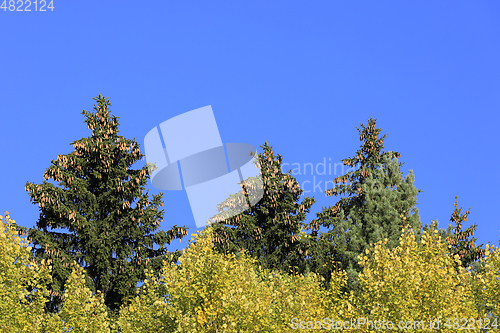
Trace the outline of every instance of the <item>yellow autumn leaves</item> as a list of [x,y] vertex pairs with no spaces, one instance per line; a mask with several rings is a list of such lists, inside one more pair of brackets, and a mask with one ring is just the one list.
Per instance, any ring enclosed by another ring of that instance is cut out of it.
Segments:
[[360,263],[364,268],[360,278],[363,288],[363,292],[355,296],[355,303],[364,314],[369,314],[369,318],[373,320],[389,320],[395,323],[402,321],[424,321],[453,318],[485,318],[486,314],[476,310],[473,292],[473,282],[471,273],[462,268],[457,275],[455,268],[458,258],[452,258],[446,251],[447,247],[437,234],[436,230],[429,234],[425,232],[420,243],[416,242],[413,230],[403,229],[403,233],[400,239],[400,246],[392,250],[384,249],[385,242],[379,242],[360,259]]
[[[0,238],[0,332],[128,332],[290,332],[292,321],[317,322],[327,318],[332,322],[361,318],[397,322],[441,320],[463,318],[478,320],[500,314],[500,251],[495,247],[487,247],[486,256],[483,260],[484,272],[473,276],[471,272],[462,268],[457,272],[458,257],[450,257],[447,246],[435,230],[424,234],[417,242],[412,229],[403,228],[399,247],[388,250],[382,241],[360,255],[360,263],[364,269],[360,277],[364,291],[346,295],[343,290],[346,280],[345,272],[336,271],[327,290],[321,284],[322,279],[313,273],[307,276],[283,274],[260,269],[255,260],[243,253],[238,259],[233,255],[222,255],[213,250],[213,235],[210,227],[194,236],[189,247],[184,250],[177,266],[165,260],[161,273],[156,276],[147,271],[147,279],[129,304],[121,307],[117,321],[109,319],[101,295],[94,296],[85,286],[82,268],[75,267],[66,285],[63,305],[58,314],[45,314],[43,309],[48,293],[43,284],[50,279],[48,265],[38,266],[33,263],[28,244],[13,230],[13,222],[8,215],[0,218],[2,232]],[[351,330],[358,332],[376,331],[363,328]],[[443,332],[459,330],[440,326]]]
[[40,332],[53,333],[68,332],[72,328],[74,332],[109,332],[109,323],[105,306],[101,297],[93,297],[91,292],[85,285],[82,268],[75,268],[68,281],[64,299],[64,306],[58,314],[45,314],[44,306],[48,299],[49,293],[45,286],[51,279],[49,273],[51,267],[43,262],[40,266],[34,263],[28,242],[20,237],[14,229],[14,222],[7,213],[5,217],[0,216],[0,227],[2,231],[0,235],[0,332]]
[[[160,277],[156,278],[150,275],[150,280],[145,282],[139,294],[128,307],[124,307],[120,313],[119,326],[124,328],[124,332],[289,332],[291,317],[303,316],[320,320],[326,316],[338,313],[344,305],[338,289],[333,292],[321,290],[317,275],[311,274],[307,277],[297,275],[293,276],[278,274],[256,268],[256,262],[244,254],[237,260],[234,255],[222,255],[214,252],[211,231],[210,227],[194,238],[195,242],[182,253],[179,265],[165,263]],[[345,281],[340,275],[334,280],[339,289]]]

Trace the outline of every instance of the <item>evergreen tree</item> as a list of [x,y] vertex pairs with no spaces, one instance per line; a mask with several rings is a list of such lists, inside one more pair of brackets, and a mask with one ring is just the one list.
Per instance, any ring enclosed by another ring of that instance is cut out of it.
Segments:
[[[39,205],[41,213],[35,228],[19,227],[34,245],[33,252],[38,261],[50,259],[53,264],[51,289],[52,297],[46,310],[57,313],[66,281],[71,271],[71,264],[74,260],[86,270],[87,286],[95,293],[99,289],[104,295],[106,304],[110,310],[116,310],[129,297],[135,295],[136,284],[145,279],[144,269],[151,269],[159,273],[166,251],[165,245],[187,234],[186,228],[174,226],[168,231],[157,231],[164,213],[159,207],[163,206],[161,193],[150,200],[148,192],[143,193],[145,185],[150,176],[146,166],[138,170],[129,169],[134,162],[144,158],[136,142],[118,135],[118,117],[110,116],[108,99],[100,95],[95,99],[99,105],[93,107],[96,113],[83,111],[88,128],[92,130],[92,136],[73,142],[74,151],[67,155],[60,155],[45,172],[43,176],[45,180],[52,179],[59,183],[59,187],[45,181],[40,185],[28,182],[25,187],[34,203]],[[173,253],[174,261],[181,253]],[[153,248],[154,243],[158,245],[158,250]],[[68,233],[59,230],[68,229]]]
[[[458,255],[462,264],[455,267],[458,274],[460,267],[469,268],[474,279],[478,279],[481,275],[486,273],[486,262],[482,261],[486,254],[485,249],[482,248],[483,244],[476,246],[476,240],[473,236],[477,228],[476,222],[464,231],[462,229],[462,223],[467,220],[470,210],[467,210],[465,214],[462,214],[462,207],[458,208],[458,197],[455,197],[454,211],[451,215],[450,221],[454,222],[454,225],[449,224],[446,230],[442,229],[438,229],[438,235],[444,240],[446,240],[447,249],[447,253],[453,256]],[[437,229],[438,221],[432,221],[431,226],[425,225],[423,229],[428,231],[433,229]],[[489,307],[488,303],[482,303],[476,302],[476,306],[478,310]],[[482,291],[482,289],[473,291],[478,298]]]
[[482,248],[483,244],[476,246],[476,240],[473,236],[477,228],[477,223],[475,223],[463,231],[462,228],[462,223],[467,220],[468,216],[470,213],[470,208],[463,214],[461,213],[462,207],[458,208],[458,197],[456,196],[454,205],[455,209],[451,216],[450,221],[454,222],[453,234],[445,238],[451,247],[450,253],[453,255],[459,255],[462,267],[466,268],[470,266],[474,266],[474,264],[485,256],[485,250]]
[[332,270],[329,262],[332,258],[341,268],[347,272],[349,289],[359,289],[358,273],[362,270],[358,263],[358,256],[374,243],[386,239],[388,248],[397,247],[405,219],[419,236],[421,229],[420,218],[416,206],[416,196],[423,191],[415,189],[413,173],[410,169],[409,175],[403,178],[400,168],[404,163],[398,163],[399,153],[390,151],[384,152],[383,142],[387,134],[379,138],[380,129],[376,127],[376,120],[370,118],[366,127],[361,123],[362,129],[358,128],[360,139],[363,143],[353,158],[342,159],[344,164],[352,168],[359,166],[359,168],[335,179],[335,187],[326,191],[325,195],[332,196],[347,195],[347,198],[343,197],[333,206],[323,209],[307,227],[318,231],[320,226],[327,227],[327,231],[321,233],[320,238],[328,241],[330,247],[326,250],[322,248],[314,251],[317,263],[315,268],[317,273],[322,274],[327,281]]
[[[250,177],[241,183],[245,195],[235,194],[231,196],[218,206],[220,213],[213,217],[214,247],[219,252],[237,254],[243,249],[255,258],[264,269],[277,270],[287,273],[292,271],[299,273],[307,272],[310,261],[308,249],[315,240],[304,232],[304,220],[314,202],[314,198],[307,197],[300,201],[300,197],[304,194],[295,178],[290,175],[291,170],[287,173],[282,173],[282,155],[275,156],[271,146],[266,142],[261,146],[264,154],[257,154],[254,163],[261,171],[261,177]],[[240,213],[228,218],[228,214],[233,212],[234,207],[242,207],[241,204],[247,204],[249,208]],[[263,189],[262,198],[256,202],[252,200],[259,194],[259,189]]]

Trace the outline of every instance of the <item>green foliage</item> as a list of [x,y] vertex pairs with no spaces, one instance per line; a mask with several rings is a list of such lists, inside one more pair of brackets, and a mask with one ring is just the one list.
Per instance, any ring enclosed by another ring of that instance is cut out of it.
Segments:
[[[53,261],[51,282],[52,298],[47,307],[50,312],[58,312],[66,280],[71,274],[70,263],[74,260],[85,269],[86,286],[95,294],[99,290],[103,293],[106,305],[112,309],[117,309],[127,297],[134,295],[137,282],[145,279],[144,268],[150,268],[159,272],[166,249],[165,245],[188,234],[185,228],[174,226],[168,231],[157,231],[163,216],[161,194],[150,199],[147,192],[143,193],[149,174],[147,165],[138,171],[129,169],[135,162],[144,158],[137,143],[118,135],[118,117],[110,116],[108,99],[100,95],[96,99],[98,105],[94,107],[95,113],[83,111],[88,128],[92,130],[92,136],[73,142],[74,151],[67,155],[60,155],[44,173],[44,180],[52,179],[59,183],[59,187],[45,181],[39,185],[27,182],[25,187],[34,203],[39,205],[41,212],[36,227],[29,230],[19,227],[35,245],[33,252],[38,260],[49,260]],[[55,229],[66,229],[69,233],[52,231]],[[159,249],[153,250],[153,244],[159,244]]]
[[[379,138],[380,128],[375,128],[376,120],[370,118],[367,126],[361,125],[362,129],[358,128],[360,139],[363,143],[353,158],[342,159],[343,163],[353,169],[359,164],[359,168],[335,179],[335,187],[325,192],[328,196],[348,195],[347,199],[343,197],[333,206],[325,209],[317,214],[318,218],[309,223],[317,228],[321,225],[328,228],[327,232],[321,234],[320,238],[326,240],[331,247],[325,252],[323,248],[311,254],[321,263],[316,271],[327,277],[331,269],[328,262],[333,258],[348,275],[348,285],[350,289],[359,288],[358,274],[361,270],[357,260],[357,256],[378,241],[388,238],[388,246],[393,247],[398,244],[400,232],[402,227],[399,216],[403,214],[407,219],[407,223],[419,233],[421,225],[418,210],[415,206],[417,201],[416,196],[422,191],[417,189],[413,186],[414,178],[412,171],[404,179],[400,170],[403,163],[398,163],[399,152],[383,152],[383,142],[387,134]],[[323,265],[327,270],[322,270]]]
[[473,237],[474,233],[478,227],[476,222],[464,231],[462,231],[462,223],[467,220],[467,218],[470,213],[470,207],[465,214],[461,214],[462,207],[458,208],[458,197],[455,197],[455,209],[450,219],[455,225],[452,235],[447,237],[446,239],[451,246],[451,251],[453,255],[459,255],[462,267],[467,268],[483,257],[485,253],[485,250],[481,248],[483,244],[476,246],[475,242],[478,239]]
[[[264,153],[256,155],[255,163],[263,176],[242,181],[243,195],[233,195],[221,204],[212,224],[192,239],[188,249],[168,254],[164,245],[187,234],[186,229],[175,226],[167,232],[157,231],[163,213],[160,194],[151,200],[143,192],[145,183],[156,166],[148,164],[140,170],[129,170],[132,164],[143,157],[136,142],[118,136],[118,117],[110,117],[107,99],[99,95],[95,114],[83,112],[93,137],[72,142],[75,152],[58,156],[43,176],[59,183],[59,188],[45,181],[40,185],[27,182],[26,189],[41,211],[36,228],[29,229],[18,226],[7,213],[0,220],[0,332],[289,332],[301,320],[309,330],[328,320],[345,322],[355,317],[397,322],[441,320],[441,331],[458,331],[442,325],[447,318],[500,319],[500,249],[487,245],[485,250],[475,245],[476,223],[462,232],[462,225],[471,210],[462,215],[457,202],[451,218],[456,227],[437,230],[437,220],[421,228],[416,201],[413,172],[403,178],[397,152],[383,152],[383,139],[372,118],[358,130],[363,144],[354,158],[343,159],[344,164],[356,170],[335,179],[336,187],[327,191],[326,195],[347,195],[307,224],[303,222],[315,199],[299,199],[303,192],[294,177],[281,171],[282,156],[276,156],[267,142],[262,146]],[[250,208],[231,217],[226,214],[243,205]],[[260,185],[264,191],[262,199],[254,201]],[[318,236],[320,225],[329,229]],[[353,331],[370,332],[377,330],[360,328]],[[54,229],[67,229],[70,233],[55,232]],[[135,284],[144,280],[143,287],[136,289]]]
[[[304,221],[306,216],[315,200],[308,197],[300,201],[300,197],[304,194],[295,178],[288,173],[283,173],[281,168],[282,160],[281,155],[275,156],[271,146],[266,142],[262,147],[264,152],[257,155],[254,162],[261,172],[261,177],[252,177],[242,182],[242,187],[247,196],[233,195],[218,206],[220,213],[213,218],[214,237],[216,249],[223,253],[239,253],[243,248],[252,256],[257,259],[263,268],[280,270],[284,272],[294,271],[301,273],[307,272],[311,261],[308,257],[308,249],[314,244],[314,238],[304,233]],[[247,204],[248,209],[227,219],[227,215],[243,204]],[[254,197],[251,193],[257,193],[261,189],[262,198],[257,202],[251,202]]]

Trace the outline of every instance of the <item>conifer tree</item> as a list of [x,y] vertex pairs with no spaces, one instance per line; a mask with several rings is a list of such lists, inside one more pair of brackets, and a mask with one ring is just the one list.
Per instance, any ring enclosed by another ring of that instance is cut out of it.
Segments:
[[316,258],[315,272],[321,274],[328,280],[332,269],[329,261],[333,259],[341,268],[347,272],[349,289],[359,289],[358,273],[362,270],[358,263],[358,256],[374,243],[387,239],[387,247],[392,248],[397,246],[403,225],[401,216],[405,217],[408,224],[414,229],[418,236],[421,231],[420,218],[416,206],[416,196],[423,191],[415,189],[413,173],[410,169],[409,175],[403,178],[400,168],[403,164],[398,162],[399,152],[383,152],[383,143],[386,136],[378,137],[382,129],[376,128],[376,119],[369,118],[367,127],[361,123],[362,129],[358,128],[360,139],[363,143],[353,158],[342,159],[343,163],[353,169],[359,166],[357,170],[335,178],[335,187],[324,192],[329,196],[336,196],[345,195],[333,206],[324,209],[317,215],[317,219],[312,220],[307,229],[319,230],[320,226],[326,227],[327,231],[320,234],[319,238],[328,241],[329,247],[325,252],[325,247],[315,250],[312,255]]
[[461,213],[462,207],[458,208],[458,198],[456,195],[454,205],[455,209],[451,216],[450,221],[454,222],[453,234],[445,238],[451,247],[450,253],[453,255],[459,255],[461,262],[461,266],[465,268],[475,264],[479,260],[483,258],[485,254],[485,250],[482,248],[483,244],[476,246],[476,240],[478,239],[473,237],[474,233],[477,229],[477,223],[475,223],[463,231],[462,228],[462,223],[467,220],[468,216],[470,213],[470,208],[463,214]]
[[[52,298],[46,310],[57,313],[66,281],[71,271],[70,264],[75,260],[86,272],[87,285],[95,294],[98,289],[104,294],[105,302],[109,310],[116,310],[127,298],[135,295],[136,284],[145,279],[144,269],[151,269],[159,273],[166,250],[165,245],[187,234],[186,228],[174,226],[168,231],[157,231],[164,213],[159,207],[163,206],[162,194],[154,195],[152,201],[147,192],[143,193],[145,185],[150,176],[146,166],[138,170],[129,169],[135,162],[144,158],[136,142],[118,135],[118,117],[110,115],[108,98],[99,95],[93,112],[82,112],[86,117],[85,121],[93,135],[73,142],[74,151],[66,155],[59,155],[45,172],[43,184],[27,183],[25,187],[34,203],[39,205],[41,212],[35,228],[18,227],[35,246],[32,251],[38,260],[50,259],[53,263],[51,290]],[[49,179],[59,183],[59,187],[45,180]],[[181,253],[175,253],[172,257],[177,258]],[[157,249],[152,248],[154,244],[158,245]]]
[[[236,194],[231,196],[219,205],[219,214],[212,218],[214,233],[214,248],[219,252],[236,254],[243,249],[258,260],[263,269],[280,270],[285,273],[292,271],[299,273],[307,272],[310,261],[309,249],[314,241],[314,237],[304,232],[304,220],[311,207],[315,202],[314,198],[307,197],[300,201],[300,196],[305,195],[295,178],[290,175],[291,170],[287,173],[282,173],[282,155],[275,156],[271,146],[266,142],[260,147],[264,150],[263,154],[256,154],[254,162],[261,171],[261,177],[251,177],[242,182],[242,186],[245,196]],[[246,203],[249,208],[244,211],[229,218],[227,214],[235,207],[241,207],[241,203]],[[258,202],[252,202],[252,193],[257,193],[260,184],[263,190],[262,197]]]

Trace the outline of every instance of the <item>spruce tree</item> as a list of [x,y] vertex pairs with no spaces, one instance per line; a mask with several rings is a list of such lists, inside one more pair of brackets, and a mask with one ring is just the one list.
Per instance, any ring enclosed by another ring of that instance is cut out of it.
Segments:
[[421,225],[418,210],[415,206],[417,201],[416,196],[423,191],[415,189],[413,173],[410,169],[409,175],[403,178],[400,168],[403,164],[398,162],[399,153],[391,151],[383,152],[383,143],[386,135],[379,137],[381,129],[376,127],[376,119],[369,118],[367,127],[361,123],[362,129],[358,128],[360,139],[363,143],[353,158],[342,159],[343,163],[355,170],[334,179],[335,187],[324,192],[329,196],[338,196],[345,195],[333,206],[323,209],[307,227],[317,231],[322,226],[327,228],[327,232],[321,232],[319,238],[328,241],[329,247],[326,251],[322,248],[314,252],[317,261],[316,272],[321,274],[328,280],[332,269],[329,261],[333,259],[339,267],[347,272],[349,290],[360,288],[358,277],[361,268],[358,263],[358,256],[373,244],[381,240],[388,239],[387,246],[392,248],[398,245],[402,227],[407,222],[419,236],[421,229]]
[[[99,93],[93,112],[82,112],[86,117],[85,121],[93,135],[73,142],[74,151],[66,155],[59,155],[45,172],[43,184],[27,183],[25,187],[34,203],[39,205],[41,212],[35,228],[19,227],[34,245],[33,252],[37,260],[50,260],[53,265],[52,276],[53,280],[49,287],[53,292],[46,311],[57,312],[66,281],[71,271],[71,264],[74,260],[86,270],[87,286],[95,293],[99,289],[104,295],[106,304],[110,310],[115,310],[130,297],[135,295],[136,284],[145,279],[144,269],[152,269],[158,273],[167,252],[165,245],[187,234],[186,228],[174,226],[166,232],[157,230],[165,212],[159,208],[163,205],[161,194],[149,198],[148,192],[143,193],[145,185],[150,176],[146,166],[138,170],[129,169],[134,162],[144,159],[136,142],[118,135],[118,117],[110,115],[110,101]],[[59,183],[59,187],[45,180],[49,179]],[[181,253],[173,253],[174,261]],[[152,248],[154,244],[158,245],[157,249]]]
[[[254,162],[261,171],[261,177],[250,177],[241,183],[245,196],[237,194],[231,196],[217,207],[221,213],[212,218],[215,238],[214,248],[218,251],[224,253],[233,253],[237,254],[243,249],[257,259],[263,269],[278,270],[287,273],[291,271],[299,273],[307,273],[310,260],[309,249],[315,240],[304,232],[304,220],[315,200],[309,196],[300,201],[300,196],[305,195],[295,178],[290,175],[291,170],[286,173],[282,173],[282,155],[275,156],[271,146],[266,142],[260,147],[264,150],[263,154],[256,154]],[[246,210],[229,218],[227,214],[244,203],[248,205]],[[263,189],[262,198],[256,202],[251,201],[255,198],[251,193],[258,193],[259,189]]]
[[[439,229],[438,233],[441,238],[445,240],[448,247],[446,250],[452,256],[458,255],[460,260],[460,264],[455,266],[458,275],[461,267],[469,269],[474,279],[478,279],[478,273],[483,274],[485,273],[485,262],[480,259],[485,258],[485,249],[481,247],[484,245],[482,244],[477,247],[476,242],[477,239],[473,237],[474,233],[477,229],[477,223],[475,223],[465,230],[462,230],[462,223],[467,220],[470,213],[470,208],[462,215],[462,207],[458,208],[458,198],[456,195],[454,206],[455,208],[453,213],[451,214],[450,221],[454,222],[454,225],[449,224],[447,230]],[[424,230],[426,229],[437,228],[438,223],[436,219],[432,224],[430,228],[426,223]],[[484,307],[490,307],[484,303],[480,303],[476,302],[477,309],[480,310]],[[478,290],[474,290],[475,297],[479,297],[481,292]]]
[[456,195],[454,205],[455,209],[451,216],[450,221],[454,222],[453,233],[451,236],[446,237],[446,241],[451,245],[450,253],[453,255],[459,255],[461,262],[461,266],[465,268],[472,266],[485,255],[485,249],[482,248],[483,244],[476,246],[476,240],[478,239],[473,237],[474,233],[477,229],[477,222],[467,228],[466,230],[462,230],[462,223],[467,220],[468,216],[470,213],[470,207],[463,215],[461,211],[462,207],[458,208],[458,198]]

